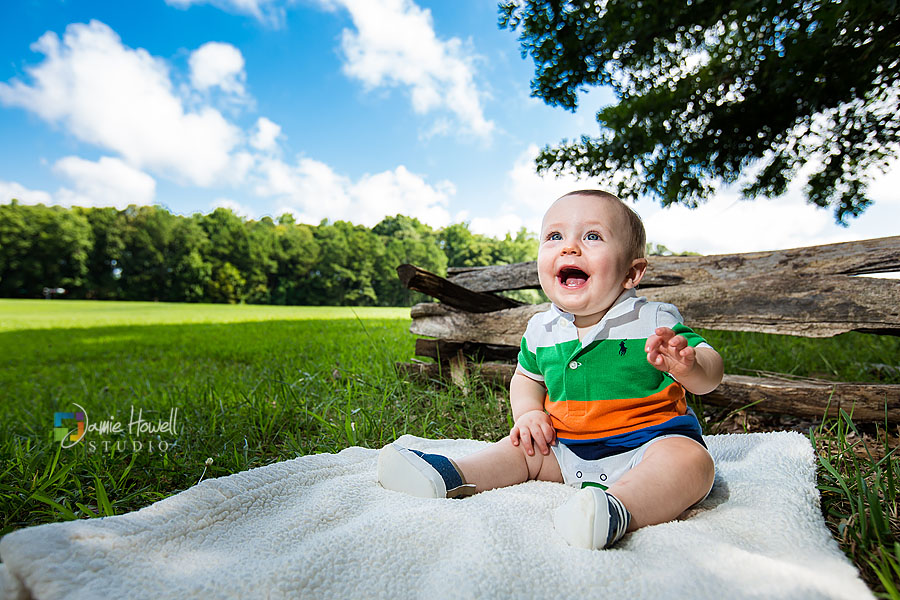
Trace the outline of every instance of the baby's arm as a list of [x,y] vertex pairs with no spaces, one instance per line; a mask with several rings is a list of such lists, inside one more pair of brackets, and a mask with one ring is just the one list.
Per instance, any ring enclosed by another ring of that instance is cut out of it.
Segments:
[[516,447],[521,442],[528,456],[534,455],[534,445],[544,455],[548,455],[550,451],[549,445],[553,443],[556,436],[549,417],[543,410],[543,402],[546,394],[546,390],[543,384],[528,377],[517,371],[513,375],[510,386],[510,401],[515,423],[510,432],[511,443]]
[[648,338],[646,349],[648,361],[659,370],[669,373],[690,392],[700,395],[708,393],[715,389],[722,380],[724,370],[722,357],[712,347],[690,347],[684,337],[676,334],[670,327],[660,327],[655,330],[655,334]]

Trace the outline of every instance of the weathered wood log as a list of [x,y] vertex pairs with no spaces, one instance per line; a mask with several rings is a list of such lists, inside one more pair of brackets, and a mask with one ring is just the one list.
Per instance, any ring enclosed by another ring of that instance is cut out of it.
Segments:
[[521,303],[511,299],[492,294],[473,291],[413,265],[404,264],[397,267],[397,273],[402,283],[409,289],[427,294],[452,307],[476,313],[496,311],[521,305]]
[[[900,271],[900,235],[868,240],[782,250],[724,255],[680,257],[649,257],[650,265],[640,287],[646,288],[710,282],[720,280],[732,281],[768,273],[780,273],[784,275],[849,275],[872,274]],[[485,267],[448,269],[448,280],[475,291],[490,292],[517,289],[532,289],[540,287],[535,262]]]
[[441,361],[447,361],[456,356],[458,352],[462,352],[467,359],[477,361],[516,361],[520,347],[515,346],[480,344],[468,342],[459,343],[440,340],[417,338],[415,346],[415,355],[430,358]]
[[[859,280],[848,276],[784,276],[774,273],[742,280],[652,289],[639,291],[651,300],[670,302],[676,305],[690,327],[722,330],[759,332],[814,337],[827,337],[851,331],[900,335],[900,280],[876,279]],[[487,314],[475,315],[449,309],[437,304],[421,304],[413,307],[411,333],[453,341],[518,346],[529,317],[549,307],[547,303],[539,305],[528,305]]]
[[[403,363],[397,362],[396,366],[399,372],[411,379],[418,379],[424,381],[432,381],[448,383],[451,381],[451,370],[449,366],[435,363]],[[494,385],[508,388],[510,380],[515,369],[515,365],[507,363],[496,363],[486,362],[469,366],[472,370],[471,374],[476,374],[483,380]]]
[[522,306],[490,313],[474,314],[458,310],[434,303],[423,303],[412,306],[411,313],[413,320],[410,330],[413,334],[441,339],[452,342],[471,342],[511,346],[519,345],[529,318],[538,312],[547,308],[548,304]]
[[688,325],[694,327],[734,331],[751,331],[812,337],[828,337],[851,331],[900,335],[900,280],[876,279],[862,280],[848,276],[786,275],[771,273],[741,280],[643,290],[648,299],[669,302],[678,307]]
[[448,279],[453,282],[472,290],[484,292],[491,292],[522,289],[539,289],[540,285],[535,261],[529,262],[481,267],[474,267],[448,268]]
[[[841,383],[816,380],[802,380],[774,377],[754,377],[734,375],[726,375],[716,391],[702,396],[703,402],[735,409],[752,406],[750,410],[819,418],[826,414],[836,416],[841,408],[853,417],[854,421],[888,421],[892,423],[900,422],[900,385],[883,385],[860,383]],[[504,387],[508,386],[516,365],[507,363],[483,363],[477,372],[485,380]],[[398,363],[398,367],[407,375],[429,379],[448,379],[451,371],[436,364],[408,363]]]
[[827,408],[828,415],[835,418],[841,408],[856,421],[883,421],[900,422],[900,385],[890,385],[862,383],[841,383],[816,380],[727,375],[716,390],[701,397],[704,402],[735,409],[747,406],[754,411],[812,417],[824,417]]

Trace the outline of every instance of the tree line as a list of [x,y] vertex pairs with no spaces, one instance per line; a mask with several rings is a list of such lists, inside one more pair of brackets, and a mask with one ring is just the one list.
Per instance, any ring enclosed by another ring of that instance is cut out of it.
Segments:
[[535,260],[537,248],[536,237],[524,229],[501,240],[473,233],[466,224],[453,224],[438,230],[402,214],[386,218],[372,228],[341,221],[310,225],[296,222],[288,213],[277,218],[245,219],[222,207],[207,214],[177,215],[159,206],[130,206],[125,209],[24,205],[16,201],[0,206],[0,298],[40,298],[60,287],[66,298],[84,299],[308,305],[359,305],[408,306],[424,297],[404,288],[397,278],[395,267],[408,262],[444,276],[448,266],[479,266]]

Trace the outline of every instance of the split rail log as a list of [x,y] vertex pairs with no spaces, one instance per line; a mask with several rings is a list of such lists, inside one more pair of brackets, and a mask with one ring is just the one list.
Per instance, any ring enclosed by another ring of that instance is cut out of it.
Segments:
[[[859,383],[844,383],[802,378],[756,377],[726,374],[716,390],[701,397],[706,403],[733,409],[750,408],[756,411],[816,418],[821,418],[826,414],[833,417],[842,409],[852,416],[855,421],[879,421],[900,422],[900,386]],[[481,363],[477,370],[481,378],[507,388],[516,367],[515,363]],[[403,366],[406,374],[433,380],[445,379],[449,374],[441,363],[410,363]]]
[[[827,337],[851,331],[900,335],[900,280],[859,278],[855,275],[900,271],[900,236],[788,250],[727,255],[680,257],[651,257],[651,266],[638,291],[649,299],[674,303],[691,327],[721,330],[762,332],[810,337]],[[546,309],[548,305],[498,304],[495,292],[538,287],[535,263],[451,270],[448,280],[407,264],[397,269],[407,287],[436,297],[442,304],[424,303],[413,306],[411,333],[436,339],[417,339],[416,355],[438,359],[438,364],[399,364],[407,373],[433,378],[451,378],[458,383],[465,378],[466,360],[489,361],[475,367],[484,379],[508,384],[524,328],[530,316]],[[835,414],[840,407],[859,420],[885,420],[900,422],[900,385],[841,383],[807,379],[726,375],[720,387],[703,397],[705,403],[734,407],[753,405],[754,410],[809,416]]]
[[[670,302],[676,305],[684,318],[693,327],[720,330],[759,332],[814,337],[828,337],[851,331],[900,335],[900,280],[878,279],[860,279],[844,276],[800,276],[786,282],[776,275],[763,275],[740,281],[690,285],[667,288],[640,289],[639,293],[651,300]],[[410,309],[413,320],[411,330],[414,334],[455,341],[516,345],[520,342],[524,324],[534,314],[548,308],[548,304],[522,306],[486,313],[475,314],[453,309],[444,304],[422,303]]]
[[507,298],[488,293],[473,291],[413,265],[405,264],[397,268],[398,275],[402,283],[409,289],[415,290],[440,299],[449,306],[466,311],[476,313],[484,313],[519,306],[523,303]]
[[[651,257],[650,265],[640,285],[642,289],[719,281],[732,281],[768,273],[788,276],[829,274],[850,276],[900,271],[900,235],[868,240],[792,249],[727,255]],[[448,280],[472,291],[489,292],[540,288],[535,261],[508,265],[448,269]]]

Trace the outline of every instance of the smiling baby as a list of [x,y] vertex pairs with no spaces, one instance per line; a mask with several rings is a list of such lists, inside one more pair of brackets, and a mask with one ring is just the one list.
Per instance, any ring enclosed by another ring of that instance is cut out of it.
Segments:
[[380,450],[377,481],[387,489],[429,498],[454,498],[537,479],[563,483],[580,489],[552,513],[555,530],[572,546],[595,549],[610,547],[629,531],[674,519],[710,493],[716,470],[701,435],[700,423],[686,403],[685,390],[701,395],[712,391],[722,380],[723,364],[719,354],[685,324],[675,306],[639,298],[635,291],[649,264],[644,256],[645,232],[639,216],[614,195],[595,189],[569,193],[552,203],[543,218],[537,264],[541,287],[553,304],[530,320],[522,340],[517,368],[510,385],[510,403],[515,424],[506,438],[458,461],[391,444]]

